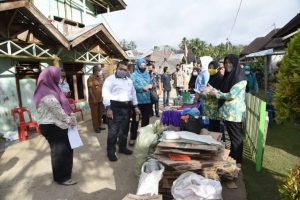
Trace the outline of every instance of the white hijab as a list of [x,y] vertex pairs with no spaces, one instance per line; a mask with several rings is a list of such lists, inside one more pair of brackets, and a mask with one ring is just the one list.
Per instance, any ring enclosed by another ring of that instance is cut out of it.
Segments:
[[200,57],[201,65],[201,71],[209,70],[208,69],[209,63],[214,60],[211,58],[213,57],[207,56],[202,56],[204,57]]

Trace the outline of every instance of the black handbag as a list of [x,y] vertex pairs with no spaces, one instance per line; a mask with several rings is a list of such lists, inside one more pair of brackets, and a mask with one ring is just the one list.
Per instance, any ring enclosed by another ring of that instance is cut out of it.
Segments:
[[159,97],[155,89],[151,89],[153,90],[150,90],[150,95],[151,103],[157,103],[159,101]]

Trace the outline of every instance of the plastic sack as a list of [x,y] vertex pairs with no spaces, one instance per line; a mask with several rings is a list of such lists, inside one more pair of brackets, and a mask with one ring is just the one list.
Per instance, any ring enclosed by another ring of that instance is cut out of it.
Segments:
[[176,200],[182,200],[180,199],[189,200],[217,200],[222,199],[222,187],[220,182],[218,181],[213,180],[205,178],[202,176],[192,172],[186,172],[178,177],[173,183],[172,190],[171,192],[173,196]]
[[162,133],[164,129],[167,129],[161,125],[160,120],[158,120],[153,124],[151,124],[147,126],[143,127],[138,130],[139,134],[137,138],[134,150],[134,155],[136,159],[135,168],[135,173],[138,177],[140,174],[142,165],[147,159],[149,152],[150,154],[149,149],[153,143],[155,143],[158,139],[158,134]]
[[153,195],[157,195],[158,193],[159,186],[159,182],[161,179],[164,171],[164,167],[161,163],[154,159],[151,159],[149,160],[143,164],[141,171],[141,175],[139,181],[137,193],[137,195],[144,195],[148,194]]

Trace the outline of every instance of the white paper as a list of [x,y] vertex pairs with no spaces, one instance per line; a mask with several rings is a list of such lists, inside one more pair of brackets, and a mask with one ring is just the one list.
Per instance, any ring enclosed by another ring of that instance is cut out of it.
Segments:
[[71,126],[68,130],[68,136],[70,144],[70,145],[72,149],[77,148],[83,145],[83,143],[80,137],[78,130],[76,126],[72,127]]

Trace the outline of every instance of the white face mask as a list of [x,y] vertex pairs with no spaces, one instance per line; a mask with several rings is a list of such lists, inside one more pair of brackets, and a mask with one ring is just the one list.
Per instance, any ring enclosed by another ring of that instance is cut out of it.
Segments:
[[197,76],[198,74],[197,70],[196,72],[195,70],[193,73],[194,76]]

